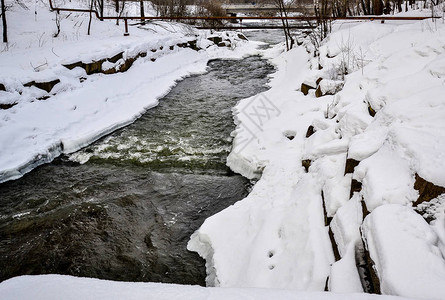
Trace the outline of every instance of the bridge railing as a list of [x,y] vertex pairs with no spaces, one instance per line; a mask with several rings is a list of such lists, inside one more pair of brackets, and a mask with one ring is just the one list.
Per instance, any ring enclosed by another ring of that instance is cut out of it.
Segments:
[[[58,12],[61,11],[91,13],[95,15],[98,20],[124,20],[125,30],[124,35],[129,36],[128,27],[128,20],[168,20],[173,21],[190,20],[215,21],[219,20],[238,21],[242,22],[244,20],[287,20],[304,21],[308,22],[313,21],[319,21],[319,18],[312,16],[298,16],[276,17],[243,16],[239,17],[229,16],[222,17],[208,16],[197,17],[193,16],[185,16],[181,17],[171,16],[144,17],[138,16],[101,16],[95,9],[79,9],[56,7],[53,5],[52,0],[48,0],[50,5],[51,10]],[[442,18],[440,17],[425,16],[419,17],[407,17],[385,16],[354,16],[350,17],[337,18],[331,17],[324,17],[323,20],[333,21],[336,20],[355,20],[368,21],[379,20],[383,21],[388,20],[422,20],[434,18]],[[221,27],[214,26],[218,29],[254,29],[251,27],[236,27],[232,26],[228,27],[220,26]],[[315,26],[309,25],[300,27],[294,26],[296,28],[312,28]],[[267,25],[260,28],[269,29],[272,27]],[[282,28],[282,26],[276,26],[275,28]],[[211,27],[200,27],[208,29]]]

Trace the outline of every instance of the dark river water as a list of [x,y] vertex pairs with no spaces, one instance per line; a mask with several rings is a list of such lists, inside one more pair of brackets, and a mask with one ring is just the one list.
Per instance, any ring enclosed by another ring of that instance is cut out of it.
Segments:
[[224,163],[232,145],[230,134],[234,129],[231,108],[241,99],[265,91],[269,75],[274,68],[265,60],[255,56],[239,60],[215,60],[208,63],[208,73],[187,78],[177,84],[167,96],[160,100],[159,106],[150,110],[134,123],[71,155],[58,158],[53,163],[40,166],[20,179],[0,184],[0,281],[19,275],[56,273],[116,280],[161,282],[205,285],[205,262],[197,254],[185,250],[190,236],[207,218],[246,196],[250,187],[249,181],[238,175],[231,173]]

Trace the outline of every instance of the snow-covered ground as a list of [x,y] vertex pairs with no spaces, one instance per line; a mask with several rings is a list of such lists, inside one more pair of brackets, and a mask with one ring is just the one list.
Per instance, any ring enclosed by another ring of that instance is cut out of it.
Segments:
[[[53,275],[17,277],[0,283],[0,299],[368,299],[396,299],[392,297],[363,294],[362,261],[369,257],[367,267],[376,273],[383,294],[426,299],[445,299],[445,197],[440,194],[440,187],[445,187],[444,159],[445,139],[445,27],[442,20],[396,22],[351,22],[335,23],[332,32],[319,49],[320,57],[313,57],[309,42],[288,52],[283,52],[283,44],[261,52],[279,68],[271,82],[269,91],[240,102],[234,110],[236,129],[233,149],[228,159],[228,166],[247,177],[259,179],[248,197],[207,220],[192,237],[188,247],[207,260],[207,285],[226,288],[207,288],[149,283],[125,283]],[[45,3],[27,1],[30,11],[15,5],[8,13],[10,44],[0,52],[0,81],[7,91],[0,91],[0,104],[13,107],[0,110],[0,181],[17,178],[37,165],[51,160],[59,154],[72,152],[117,128],[130,123],[152,106],[180,79],[191,74],[204,72],[208,59],[219,57],[240,57],[258,52],[254,43],[237,40],[236,35],[227,36],[235,47],[218,47],[207,40],[209,32],[198,32],[184,26],[162,23],[130,27],[130,36],[123,37],[123,25],[93,19],[91,36],[85,36],[88,19],[86,14],[62,14],[62,33],[53,39],[55,13],[49,11]],[[143,53],[126,73],[88,75],[80,66],[69,71],[63,64],[87,63],[112,57],[122,52],[122,60],[103,62],[102,68],[119,68],[125,59]],[[438,187],[439,194],[419,205],[428,216],[428,222],[415,211],[420,192],[413,188],[420,178]],[[337,94],[316,97],[314,88],[305,96],[299,88],[303,82],[315,86],[320,77],[319,91]],[[23,85],[29,82],[47,82],[60,79],[50,92]],[[203,50],[198,51],[177,46],[195,40]],[[333,292],[350,294],[322,293],[326,286]],[[425,11],[410,14],[430,14]],[[354,170],[349,164],[358,163]]]
[[[304,49],[314,49],[308,44],[277,56],[277,48],[265,52],[279,68],[270,84],[272,88],[263,94],[241,101],[234,110],[235,120],[238,126],[235,132],[234,147],[228,159],[228,166],[249,178],[260,178],[247,198],[209,218],[191,238],[188,248],[199,253],[207,262],[207,285],[227,287],[274,287],[304,290],[324,290],[326,283],[331,292],[363,292],[361,271],[367,268],[379,278],[380,288],[374,281],[374,290],[386,294],[427,299],[445,299],[445,213],[441,193],[445,193],[445,97],[445,22],[441,19],[436,21],[350,22],[335,23],[332,32],[319,49],[320,57],[315,57]],[[415,211],[420,192],[413,187],[422,179],[436,186],[439,194],[432,197],[434,216],[429,223]],[[314,88],[306,96],[299,90],[302,83],[319,87],[322,93],[339,93],[317,97]],[[409,15],[432,14],[427,11],[412,11]],[[348,172],[355,160],[357,167]],[[370,259],[365,263],[368,250]],[[337,250],[340,257],[334,259]],[[335,239],[335,248],[330,244]]]
[[245,299],[268,300],[272,299],[295,300],[354,300],[358,299],[365,300],[402,300],[408,298],[359,294],[340,294],[317,292],[297,292],[293,290],[263,289],[223,288],[206,288],[198,286],[191,286],[170,284],[117,282],[86,278],[56,275],[42,275],[40,276],[22,276],[8,280],[0,284],[0,299],[5,300],[25,299],[40,300],[80,300],[120,300],[124,299],[135,300],[170,300],[174,299],[189,300],[241,300]]

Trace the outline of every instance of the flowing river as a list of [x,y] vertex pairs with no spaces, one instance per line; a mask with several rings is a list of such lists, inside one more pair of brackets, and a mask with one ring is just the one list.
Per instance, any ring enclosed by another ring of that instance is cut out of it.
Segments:
[[205,285],[205,262],[197,254],[185,250],[190,236],[207,218],[246,196],[250,187],[249,181],[233,173],[226,167],[225,162],[231,147],[231,133],[234,129],[231,109],[239,100],[259,93],[267,89],[268,76],[275,69],[266,60],[253,56],[240,60],[215,60],[208,63],[208,73],[187,78],[177,84],[160,102],[159,106],[148,111],[134,123],[71,155],[58,158],[53,163],[40,166],[20,179],[0,184],[0,281],[19,275],[56,273],[125,281],[147,281]]

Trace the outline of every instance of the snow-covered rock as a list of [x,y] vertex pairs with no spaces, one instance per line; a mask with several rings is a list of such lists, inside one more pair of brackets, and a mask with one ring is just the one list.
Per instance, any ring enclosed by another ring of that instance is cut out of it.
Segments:
[[445,292],[445,260],[438,245],[439,241],[438,235],[424,219],[410,208],[405,206],[392,204],[394,205],[383,205],[374,210],[365,220],[362,228],[363,236],[380,281],[382,294],[396,295],[424,299],[443,299]]

